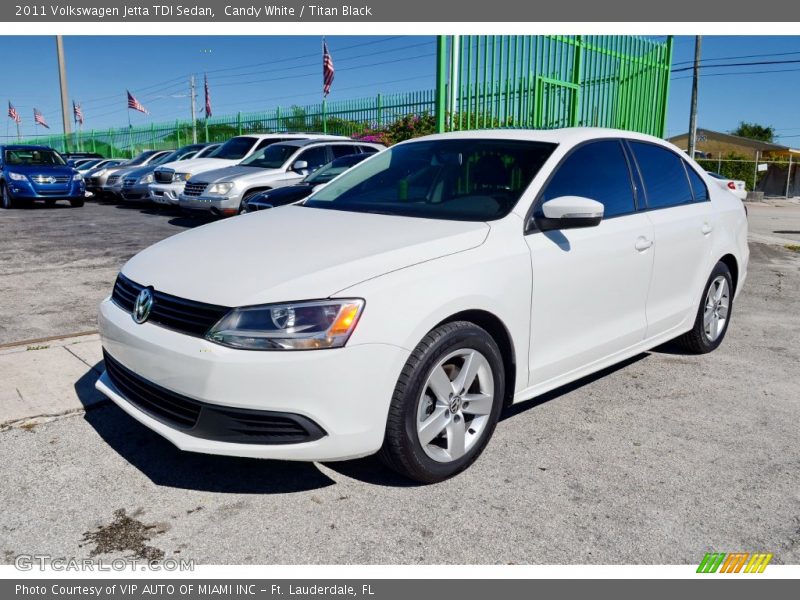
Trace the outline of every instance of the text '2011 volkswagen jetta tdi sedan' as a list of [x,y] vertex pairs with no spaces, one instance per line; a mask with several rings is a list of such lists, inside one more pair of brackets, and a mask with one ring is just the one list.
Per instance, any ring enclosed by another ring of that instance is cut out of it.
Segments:
[[470,465],[486,446],[505,404],[526,400],[675,338],[691,353],[715,350],[726,334],[734,298],[744,282],[748,258],[746,217],[741,201],[708,181],[701,168],[670,144],[648,136],[613,130],[579,128],[547,131],[477,131],[435,135],[399,144],[370,158],[317,191],[303,203],[245,215],[173,236],[138,254],[123,267],[110,298],[101,303],[99,319],[107,368],[96,386],[132,416],[185,450],[217,454],[297,460],[338,460],[378,453],[389,466],[418,481],[435,483]]

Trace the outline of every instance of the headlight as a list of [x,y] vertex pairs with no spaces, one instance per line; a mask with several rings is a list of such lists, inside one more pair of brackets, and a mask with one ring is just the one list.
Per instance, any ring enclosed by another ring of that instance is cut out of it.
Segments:
[[9,176],[11,180],[18,181],[25,181],[28,179],[25,175],[13,172],[9,172]]
[[81,173],[77,173],[73,176],[73,180],[76,181],[81,181],[83,180],[83,176]]
[[177,173],[177,172],[173,174],[172,182],[182,182],[189,181],[192,175],[189,173]]
[[231,182],[226,182],[222,183],[218,183],[210,185],[207,189],[205,193],[216,195],[225,195],[233,188],[234,184]]
[[206,339],[228,347],[251,350],[305,350],[335,348],[344,346],[357,324],[365,303],[363,299],[336,299],[285,304],[263,305],[233,309],[207,332]]
[[152,173],[150,173],[145,175],[139,179],[139,184],[148,184],[153,182],[154,178]]

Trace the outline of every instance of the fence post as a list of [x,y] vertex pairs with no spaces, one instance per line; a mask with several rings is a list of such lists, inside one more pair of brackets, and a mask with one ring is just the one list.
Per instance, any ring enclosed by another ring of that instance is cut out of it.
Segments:
[[377,121],[376,125],[378,128],[382,127],[383,123],[382,99],[382,95],[379,93],[377,96]]
[[114,138],[113,129],[109,128],[109,140],[110,154],[111,154],[110,158],[114,158]]
[[93,128],[90,133],[92,141],[92,151],[96,153],[97,152],[96,143],[95,131]]
[[204,137],[205,143],[209,143],[209,132],[208,119],[207,117],[204,121]]
[[441,35],[437,37],[437,57],[436,80],[435,112],[436,126],[436,130],[439,134],[445,131],[447,87],[447,45],[445,36]]
[[792,162],[792,155],[790,152],[789,156],[789,160],[787,176],[786,188],[785,197],[789,198],[790,185],[791,181]]
[[238,135],[242,135],[242,115],[240,111],[237,114],[237,127]]
[[327,100],[323,97],[322,106],[322,114],[323,134],[327,134]]
[[175,124],[175,131],[177,147],[181,147],[181,142],[180,129],[179,120],[176,119]]
[[759,157],[760,151],[756,150],[754,169],[753,183],[752,190],[755,191],[757,183],[758,166],[759,162]]
[[153,149],[155,149],[156,143],[155,130],[154,123],[151,123],[151,145]]

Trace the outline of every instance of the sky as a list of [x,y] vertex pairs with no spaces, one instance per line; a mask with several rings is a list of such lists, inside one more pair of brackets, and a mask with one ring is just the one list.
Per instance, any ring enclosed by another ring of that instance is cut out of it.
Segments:
[[[321,38],[314,36],[270,37],[230,36],[209,37],[179,36],[66,36],[64,41],[70,97],[81,103],[86,119],[85,129],[116,127],[127,125],[126,87],[151,111],[151,117],[130,111],[133,125],[189,118],[189,73],[208,73],[215,115],[315,103],[321,99]],[[781,143],[800,147],[800,36],[703,36],[702,58],[709,66],[702,70],[699,90],[698,127],[730,132],[743,120],[775,127]],[[343,100],[376,94],[431,89],[435,84],[435,37],[330,36],[326,39],[337,70],[330,100]],[[51,127],[51,132],[39,128],[39,134],[62,132],[55,46],[53,36],[1,36],[0,55],[6,57],[0,93],[12,101],[23,118],[23,135],[33,135],[33,107],[41,110]],[[691,71],[673,72],[668,107],[667,137],[688,131],[691,82]],[[694,50],[694,36],[677,36],[674,41],[673,70],[691,66]],[[751,62],[756,61],[797,61],[780,64],[722,68],[710,66],[725,62]],[[0,136],[17,136],[10,118],[0,129]],[[202,79],[198,80],[198,109],[202,108]]]

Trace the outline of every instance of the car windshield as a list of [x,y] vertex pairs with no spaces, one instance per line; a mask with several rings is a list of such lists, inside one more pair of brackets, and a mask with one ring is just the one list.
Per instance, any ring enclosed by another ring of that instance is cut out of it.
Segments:
[[304,180],[305,183],[316,185],[330,182],[334,178],[349,169],[366,158],[371,154],[364,154],[362,155],[356,155],[352,157],[345,157],[335,160],[309,175]]
[[220,146],[218,145],[210,145],[201,149],[196,153],[194,157],[197,158],[203,157],[212,156]]
[[148,159],[154,155],[157,151],[146,151],[127,162],[127,166],[135,166],[144,164]]
[[83,170],[87,170],[96,166],[103,162],[102,159],[91,159],[81,162],[76,168]]
[[257,140],[251,137],[234,137],[223,144],[213,153],[209,156],[215,158],[231,160],[238,160],[244,158]]
[[531,181],[555,148],[555,144],[523,141],[473,138],[462,138],[412,142],[396,146],[355,167],[336,181],[314,194],[303,203],[305,207],[439,219],[479,221],[499,219],[509,213]]
[[240,163],[241,166],[253,167],[267,169],[276,169],[282,167],[285,162],[299,149],[296,145],[272,144],[257,152]]
[[49,149],[10,149],[6,150],[4,159],[7,164],[12,165],[51,166],[62,166],[67,164],[59,153]]

